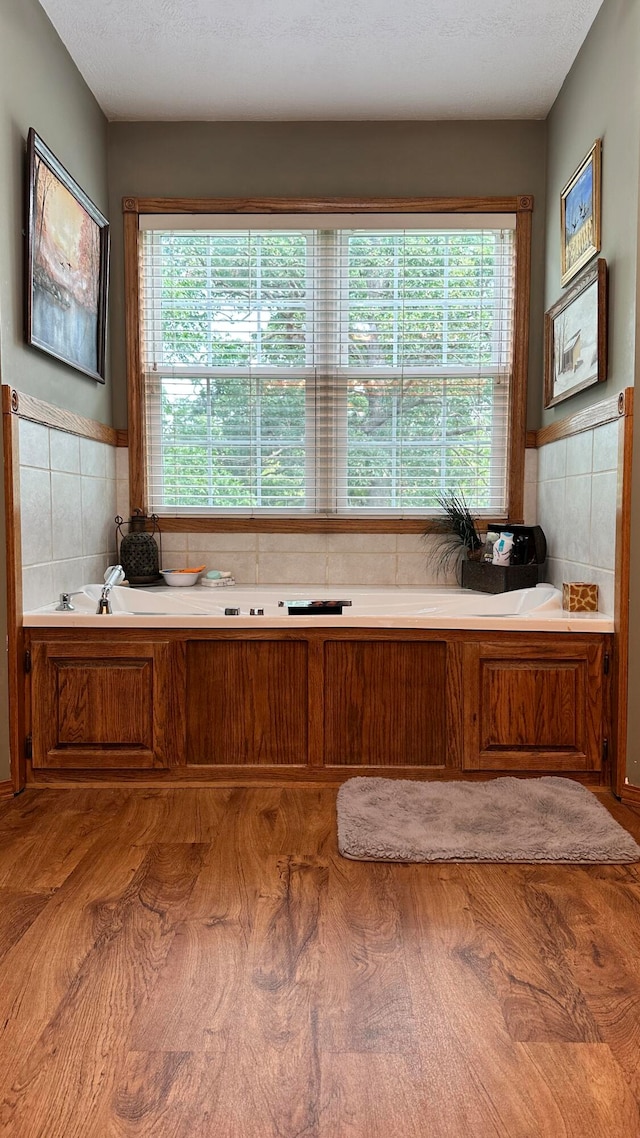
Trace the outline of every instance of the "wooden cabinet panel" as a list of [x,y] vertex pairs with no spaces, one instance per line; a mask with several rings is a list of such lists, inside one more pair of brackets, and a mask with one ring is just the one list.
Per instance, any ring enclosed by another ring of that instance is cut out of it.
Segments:
[[585,700],[584,661],[559,663],[541,660],[536,666],[523,661],[485,661],[482,668],[481,685],[481,713],[481,730],[480,745],[482,750],[513,747],[557,748],[583,750],[585,741],[584,706]]
[[33,764],[35,768],[113,768],[136,769],[167,766],[175,762],[179,751],[179,716],[174,705],[176,696],[168,644],[43,643],[35,642],[32,649],[33,667]]
[[573,770],[595,770],[600,768],[603,728],[602,645],[566,640],[550,645],[524,645],[516,649],[493,644],[471,644],[465,646],[465,767],[470,769]]
[[222,641],[191,641],[187,643],[186,724],[186,760],[190,765],[307,765],[308,748],[307,645],[305,641],[241,639]]
[[151,749],[153,742],[152,718],[153,670],[150,660],[98,661],[92,660],[82,661],[52,660],[57,696],[58,725],[57,738],[59,745],[108,745],[116,741],[121,745]]
[[447,754],[446,644],[442,643],[387,641],[332,641],[325,644],[324,698],[325,706],[325,766],[445,766]]

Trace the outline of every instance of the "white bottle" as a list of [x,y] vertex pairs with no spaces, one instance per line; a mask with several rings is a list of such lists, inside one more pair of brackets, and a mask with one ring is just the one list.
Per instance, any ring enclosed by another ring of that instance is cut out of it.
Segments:
[[510,564],[511,552],[513,541],[513,533],[506,531],[502,531],[497,542],[494,544],[492,564],[505,566]]

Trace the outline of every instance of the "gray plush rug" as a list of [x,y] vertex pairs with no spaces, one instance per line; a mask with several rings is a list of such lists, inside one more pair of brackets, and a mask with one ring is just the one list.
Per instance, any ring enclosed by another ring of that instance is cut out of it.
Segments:
[[337,806],[339,851],[343,856],[357,860],[412,862],[513,862],[622,863],[640,861],[640,847],[627,831],[622,828],[588,789],[569,779],[550,777],[526,779],[503,777],[481,782],[427,782],[358,776],[345,782],[338,792]]

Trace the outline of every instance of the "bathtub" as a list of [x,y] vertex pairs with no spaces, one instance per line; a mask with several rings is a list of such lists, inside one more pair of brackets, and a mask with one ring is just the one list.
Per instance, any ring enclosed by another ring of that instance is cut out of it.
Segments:
[[[453,772],[580,772],[597,781],[602,764],[609,702],[613,620],[602,614],[564,614],[557,589],[549,585],[494,596],[444,587],[285,586],[112,589],[112,614],[95,615],[102,585],[93,583],[72,598],[74,612],[57,612],[53,604],[24,616],[26,706],[30,711],[31,759],[35,781],[71,777],[76,770],[100,781],[114,780],[120,767],[128,778],[182,784],[220,779],[286,782],[290,777],[315,784],[358,773],[413,777],[444,777]],[[286,601],[347,600],[341,615],[289,615]]]
[[[359,585],[273,585],[214,588],[198,585],[184,590],[164,586],[146,590],[115,587],[111,593],[112,614],[98,616],[95,609],[103,586],[91,583],[72,596],[73,611],[57,612],[56,602],[24,614],[25,627],[114,628],[203,628],[310,627],[410,628],[574,632],[613,632],[613,618],[601,613],[569,614],[561,609],[561,593],[550,584],[494,595],[479,593],[452,587],[370,587]],[[316,599],[347,601],[341,614],[291,615],[286,602]],[[239,615],[226,615],[226,608],[239,609]],[[262,615],[251,615],[251,610],[262,610]]]

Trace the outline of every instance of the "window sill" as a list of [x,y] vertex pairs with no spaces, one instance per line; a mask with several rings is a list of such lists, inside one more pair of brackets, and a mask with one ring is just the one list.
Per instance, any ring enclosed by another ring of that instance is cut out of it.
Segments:
[[[197,516],[158,515],[160,533],[211,533],[234,532],[267,533],[422,533],[438,530],[438,519],[431,517],[396,518],[390,517],[356,517],[352,518],[308,517],[303,518],[240,516],[223,517],[219,515]],[[507,519],[492,516],[491,521],[507,523]],[[516,525],[516,519],[511,518],[511,522]]]

